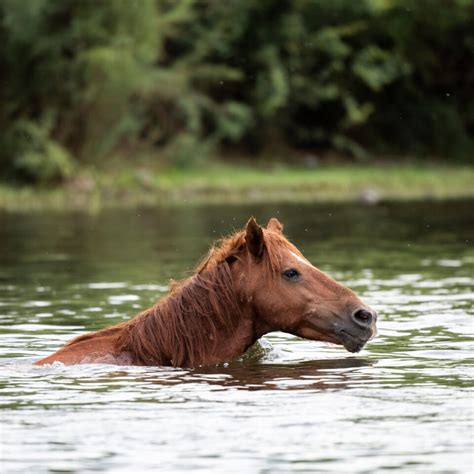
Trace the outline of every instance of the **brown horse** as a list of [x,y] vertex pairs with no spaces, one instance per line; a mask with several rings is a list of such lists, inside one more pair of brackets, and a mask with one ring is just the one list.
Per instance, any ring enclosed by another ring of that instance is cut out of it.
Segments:
[[282,234],[283,226],[273,217],[264,230],[252,217],[244,229],[225,239],[211,249],[208,255],[198,266],[192,277],[173,284],[169,295],[131,320],[77,337],[53,354],[35,363],[40,365],[59,361],[66,364],[93,363],[106,363],[124,365],[146,365],[186,367],[214,364],[229,360],[242,354],[263,335],[272,331],[282,331],[308,339],[342,344],[349,352],[358,352],[376,332],[376,313],[361,301],[353,292],[313,266]]

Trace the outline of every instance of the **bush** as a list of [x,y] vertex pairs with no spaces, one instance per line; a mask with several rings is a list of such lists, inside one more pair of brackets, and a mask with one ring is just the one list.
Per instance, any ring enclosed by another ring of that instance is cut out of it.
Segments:
[[30,121],[22,120],[17,122],[3,137],[2,149],[2,161],[8,163],[4,171],[19,180],[44,184],[59,182],[71,176],[74,170],[74,165],[70,154],[59,144],[53,141],[49,136],[49,132],[46,127],[41,127]]

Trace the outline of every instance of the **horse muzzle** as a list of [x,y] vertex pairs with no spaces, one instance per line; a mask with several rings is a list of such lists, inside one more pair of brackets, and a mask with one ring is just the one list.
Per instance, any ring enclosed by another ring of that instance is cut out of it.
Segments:
[[349,322],[339,329],[338,334],[344,347],[350,352],[359,352],[369,340],[376,336],[377,332],[376,324],[377,318],[377,313],[369,308],[359,308],[352,313]]

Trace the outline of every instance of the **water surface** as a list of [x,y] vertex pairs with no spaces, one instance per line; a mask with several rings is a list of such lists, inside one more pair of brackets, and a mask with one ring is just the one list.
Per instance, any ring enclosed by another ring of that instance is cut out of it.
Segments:
[[[473,335],[474,229],[473,202],[359,206],[355,205],[225,206],[104,212],[94,216],[77,213],[25,214],[0,214],[0,309],[1,471],[30,473],[80,471],[148,472],[379,472],[396,469],[407,472],[471,472],[473,468],[473,396],[472,391]],[[355,290],[380,313],[379,334],[360,354],[348,354],[343,348],[300,339],[281,333],[270,334],[243,358],[219,366],[188,370],[155,367],[143,368],[100,365],[32,367],[31,362],[52,352],[73,336],[127,319],[166,293],[169,278],[185,277],[213,240],[242,225],[252,213],[262,221],[275,214],[284,223],[286,232],[312,262]]]

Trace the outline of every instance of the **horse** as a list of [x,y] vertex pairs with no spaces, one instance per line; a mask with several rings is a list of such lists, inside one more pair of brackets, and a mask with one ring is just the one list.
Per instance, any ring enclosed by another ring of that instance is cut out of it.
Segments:
[[239,357],[262,336],[273,331],[282,331],[299,337],[341,345],[350,352],[359,352],[376,333],[377,313],[361,301],[355,293],[311,264],[303,255],[283,234],[283,225],[275,218],[271,218],[265,228],[260,226],[252,216],[243,229],[215,243],[197,267],[191,277],[172,283],[169,293],[150,308],[143,311],[130,320],[76,337],[54,353],[36,362],[38,366],[58,361],[66,365],[92,363],[193,368],[218,364]]

